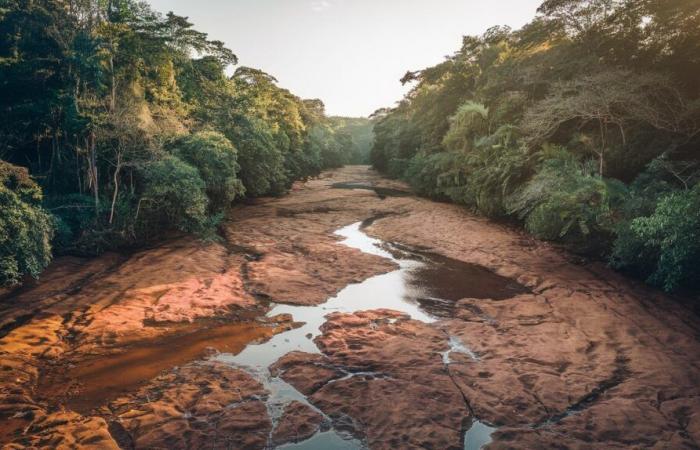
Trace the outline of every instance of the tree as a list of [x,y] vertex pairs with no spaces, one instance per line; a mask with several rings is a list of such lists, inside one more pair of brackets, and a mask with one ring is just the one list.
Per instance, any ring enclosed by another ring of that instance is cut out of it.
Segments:
[[567,82],[556,83],[547,97],[530,108],[525,115],[522,126],[530,144],[536,146],[551,139],[567,125],[566,133],[570,135],[574,131],[588,133],[590,150],[597,155],[599,161],[598,168],[599,175],[603,176],[605,172],[606,154],[613,146],[626,147],[628,143],[628,128],[632,126],[647,126],[659,131],[691,138],[697,134],[699,129],[691,119],[684,101],[678,92],[664,78],[654,74],[638,75],[628,71],[607,71],[584,76]]
[[42,193],[38,185],[30,178],[26,169],[17,167],[0,160],[0,286],[11,286],[19,283],[24,275],[30,275],[36,278],[51,260],[51,247],[50,243],[53,236],[53,229],[51,217],[41,208]]
[[472,147],[476,138],[489,134],[489,111],[484,105],[474,102],[468,101],[459,108],[456,114],[450,117],[450,126],[443,140],[443,144],[447,149],[454,150],[467,150]]
[[509,210],[525,221],[526,229],[537,237],[549,240],[561,240],[567,242],[580,251],[597,252],[604,250],[608,246],[614,227],[614,211],[625,199],[625,188],[621,183],[591,175],[592,170],[584,164],[580,164],[571,154],[562,149],[547,149],[548,154],[535,175],[510,201]]
[[227,134],[231,141],[236,143],[238,150],[238,160],[241,166],[240,178],[247,194],[252,197],[257,197],[267,195],[278,195],[284,192],[288,183],[284,162],[284,156],[275,145],[274,137],[269,127],[264,121],[254,118],[240,117],[237,122],[228,130]]
[[227,209],[235,199],[243,196],[246,190],[238,177],[239,169],[237,151],[228,139],[220,133],[211,131],[209,132],[200,132],[179,138],[171,144],[172,153],[183,161],[196,168],[200,176],[205,183],[210,209],[213,213],[218,213]]
[[681,257],[677,247],[655,267],[644,266],[641,260],[660,261],[661,245],[646,245],[640,236],[689,234],[692,224],[680,231],[676,225],[680,217],[655,221],[654,232],[638,228],[661,206],[660,199],[676,195],[658,215],[672,217],[671,209],[684,209],[681,199],[699,183],[700,97],[700,6],[696,0],[544,0],[535,18],[519,30],[494,26],[481,36],[465,36],[458,51],[433,67],[409,71],[400,82],[413,84],[411,90],[395,107],[381,109],[372,116],[375,138],[369,158],[376,169],[392,177],[404,178],[421,194],[459,203],[488,216],[508,216],[539,237],[562,242],[573,248],[607,258],[612,251],[614,264],[672,289],[691,283],[685,274],[669,284],[649,277],[657,270],[694,274],[687,268],[700,264],[700,258],[691,251]]
[[635,267],[644,271],[649,276],[648,280],[668,291],[672,291],[682,286],[698,287],[698,280],[700,280],[700,267],[697,263],[700,259],[700,185],[696,185],[693,189],[668,194],[660,199],[653,214],[645,217],[639,217],[626,224],[615,246],[612,260],[614,265],[619,268]]
[[174,156],[165,155],[160,159],[150,162],[143,167],[141,174],[145,181],[145,189],[139,201],[139,206],[136,212],[136,217],[143,232],[149,235],[161,229],[168,229],[175,228],[185,232],[205,232],[210,225],[207,214],[208,201],[205,190],[206,186],[196,169]]
[[[45,197],[42,203],[53,213],[56,230],[54,252],[94,255],[109,249],[136,246],[174,229],[208,235],[231,202],[244,196],[281,195],[296,181],[319,173],[325,165],[337,165],[350,144],[345,134],[333,128],[319,99],[306,101],[278,86],[274,77],[254,68],[239,68],[231,78],[227,76],[228,67],[237,63],[236,55],[222,43],[195,29],[188,19],[171,12],[162,16],[143,2],[135,0],[5,0],[0,7],[0,156],[10,163],[27,168],[40,184]],[[43,253],[30,247],[31,241],[39,242],[43,228],[38,204],[22,202],[3,190],[7,203],[0,212],[17,220],[3,225],[19,227],[35,221],[37,236],[27,241],[25,250],[33,254]],[[4,261],[15,279],[23,273],[37,273],[43,265],[42,256],[31,262],[19,247],[13,247]],[[324,129],[325,146],[319,148],[311,130]]]

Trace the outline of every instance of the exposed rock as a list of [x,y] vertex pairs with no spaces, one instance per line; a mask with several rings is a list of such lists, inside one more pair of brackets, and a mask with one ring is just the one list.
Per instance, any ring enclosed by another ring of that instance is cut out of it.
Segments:
[[303,441],[311,437],[319,431],[323,420],[323,416],[309,406],[297,401],[293,401],[286,406],[282,416],[273,431],[272,440],[273,445],[282,445],[288,443],[294,443]]
[[310,395],[331,380],[341,377],[344,373],[331,365],[327,358],[322,355],[299,352],[290,352],[281,358],[269,368],[271,375],[276,377],[282,376],[284,380],[290,383],[299,391],[305,395]]
[[[62,354],[65,348],[60,336],[62,324],[61,318],[57,316],[48,316],[34,319],[28,324],[13,330],[0,341],[0,443],[14,441],[34,423],[47,415],[45,408],[34,397],[34,388],[39,378],[40,366],[38,358],[56,357]],[[48,438],[41,428],[42,436],[36,438],[42,441]]]
[[88,448],[110,450],[120,450],[119,446],[113,439],[109,431],[107,424],[104,419],[96,417],[84,417],[73,412],[58,412],[42,415],[34,420],[24,433],[5,448],[12,449],[39,448],[44,449],[63,449]]
[[198,363],[179,368],[157,378],[134,394],[111,402],[110,407],[116,418],[130,435],[136,448],[167,448],[171,449],[214,448],[261,449],[265,447],[272,426],[263,400],[267,393],[260,383],[244,372],[222,364],[210,363]]
[[[395,311],[380,310],[347,314],[335,313],[329,315],[316,342],[326,358],[308,354],[304,365],[303,354],[296,353],[277,364],[276,369],[280,371],[283,379],[304,392],[309,392],[311,402],[332,418],[336,428],[352,432],[366,440],[372,449],[422,448],[461,449],[462,445],[463,427],[470,422],[469,410],[460,392],[447,372],[441,355],[448,347],[443,333],[424,323],[408,319],[406,315]],[[328,366],[344,374],[314,389],[299,374],[299,367],[304,367],[304,376],[317,380],[329,378]],[[314,370],[320,375],[315,377]]]
[[75,350],[88,353],[95,346],[105,347],[118,346],[145,339],[152,339],[171,332],[167,327],[152,327],[147,324],[160,323],[192,322],[197,319],[222,316],[231,312],[232,308],[253,308],[256,304],[255,299],[245,291],[242,270],[244,259],[242,255],[230,255],[222,245],[212,244],[205,245],[195,241],[184,240],[136,254],[116,270],[104,277],[99,285],[91,285],[83,288],[77,296],[86,298],[81,303],[90,305],[83,314],[74,318],[70,323],[78,337]]
[[[458,337],[478,358],[478,362],[465,354],[453,354],[450,372],[470,402],[477,418],[500,427],[493,435],[493,448],[699,448],[696,418],[700,413],[700,405],[691,400],[700,397],[700,367],[696,362],[700,353],[700,328],[697,316],[680,304],[649,288],[630,281],[598,264],[573,264],[566,253],[483,219],[470,216],[455,205],[416,202],[411,215],[387,217],[371,226],[369,233],[390,241],[395,240],[408,245],[423,245],[446,256],[481,265],[529,286],[536,293],[499,301],[468,299],[458,302],[453,320],[437,325],[449,335]],[[669,399],[677,399],[684,405],[671,412],[663,409]]]
[[202,328],[202,324],[188,325],[181,333],[131,346],[111,355],[101,355],[76,361],[68,367],[61,365],[45,374],[40,380],[37,391],[38,397],[59,403],[79,413],[86,414],[114,399],[132,391],[161,373],[175,367],[223,353],[237,354],[245,349],[247,345],[266,341],[276,334],[292,329],[298,325],[293,323],[290,315],[280,315],[272,318],[262,317],[255,321],[226,323],[212,321],[207,328]]
[[[180,383],[199,397],[207,397],[184,377],[149,383],[154,389],[125,397],[138,413],[98,411],[106,420],[60,411],[59,400],[37,398],[38,375],[69,370],[95,358],[107,358],[167,337],[211,326],[205,319],[215,317],[254,319],[267,311],[265,296],[276,302],[317,305],[349,284],[394,269],[392,262],[338,245],[335,229],[372,217],[383,217],[366,228],[374,236],[481,266],[525,285],[534,293],[498,301],[463,299],[447,310],[452,318],[429,326],[386,312],[365,315],[333,315],[317,342],[325,355],[290,354],[272,367],[332,417],[336,425],[363,435],[374,448],[459,447],[462,427],[470,425],[464,395],[478,419],[500,427],[493,435],[493,448],[700,448],[700,364],[700,322],[695,314],[657,291],[629,281],[599,264],[573,263],[566,253],[512,230],[470,215],[461,207],[413,197],[380,197],[371,191],[330,189],[333,183],[357,182],[401,189],[400,182],[385,180],[363,167],[348,167],[295,186],[290,195],[237,206],[224,227],[225,245],[180,237],[130,255],[107,254],[95,259],[59,258],[38,281],[5,295],[0,305],[0,442],[40,446],[63,442],[74,447],[89,446],[88,429],[106,446],[105,422],[115,436],[134,437],[146,442],[165,441],[177,447],[202,443],[201,430],[212,430],[211,423],[173,418],[186,412],[169,407],[175,399],[159,403],[158,385],[172,394]],[[202,415],[227,426],[234,446],[263,446],[271,425],[261,402],[251,398],[229,411]],[[452,337],[472,352],[452,351],[442,363]],[[206,369],[198,378],[206,388],[219,369]]]
[[395,264],[386,259],[365,253],[349,247],[338,245],[338,238],[331,234],[334,228],[358,220],[348,216],[352,214],[352,210],[325,215],[321,221],[310,212],[308,217],[301,213],[293,217],[282,217],[274,216],[265,221],[261,220],[260,214],[276,215],[276,210],[272,208],[253,208],[236,211],[236,220],[225,227],[227,240],[242,244],[258,255],[248,266],[249,287],[256,293],[270,298],[279,303],[306,305],[321,304],[349,284],[359,282],[371,276],[390,271],[396,268]]

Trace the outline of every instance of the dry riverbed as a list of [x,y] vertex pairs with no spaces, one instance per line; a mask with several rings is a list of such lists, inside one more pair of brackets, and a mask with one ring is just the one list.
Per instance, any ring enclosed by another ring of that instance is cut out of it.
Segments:
[[472,216],[459,207],[416,198],[401,184],[383,179],[365,167],[348,167],[296,185],[289,195],[236,207],[222,229],[222,242],[204,243],[189,238],[175,239],[131,255],[108,254],[96,259],[63,258],[56,261],[39,282],[6,295],[0,303],[0,443],[9,448],[73,448],[400,449],[555,448],[699,448],[700,438],[700,322],[692,312],[656,291],[625,279],[598,264],[579,264],[565,253],[506,228]]

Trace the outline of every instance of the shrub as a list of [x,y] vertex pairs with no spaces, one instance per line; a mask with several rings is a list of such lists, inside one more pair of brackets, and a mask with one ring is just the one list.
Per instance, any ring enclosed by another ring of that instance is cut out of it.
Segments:
[[341,135],[343,140],[342,144],[339,140],[339,136],[334,135],[333,131],[329,126],[323,125],[316,125],[309,130],[308,138],[308,142],[313,154],[318,154],[320,159],[319,163],[322,168],[335,168],[340,167],[345,163],[346,157],[343,153],[344,145],[348,145],[347,139],[349,135]]
[[411,159],[395,157],[388,161],[388,171],[387,175],[392,178],[405,178]]
[[[84,256],[93,256],[101,254],[106,250],[118,246],[121,242],[115,242],[116,235],[112,233],[112,229],[105,219],[109,214],[110,205],[105,202],[101,202],[96,212],[94,199],[91,195],[72,194],[60,196],[51,196],[46,199],[45,205],[53,215],[55,229],[56,231],[53,242],[55,254],[74,254]],[[133,219],[133,215],[125,215],[124,218],[129,217]]]
[[405,172],[405,177],[417,193],[436,199],[445,198],[444,186],[439,183],[439,178],[444,177],[447,179],[446,184],[453,180],[451,175],[459,176],[459,174],[450,172],[456,154],[444,152],[430,155],[419,154],[411,159]]
[[[498,217],[506,214],[506,199],[531,176],[531,155],[514,143],[512,126],[502,126],[493,134],[475,140],[473,149],[456,159],[455,164],[462,173],[461,183],[444,188],[446,194],[454,201],[474,208],[481,213],[493,217]],[[440,181],[440,185],[445,185],[445,176]]]
[[289,182],[286,171],[284,157],[280,150],[276,147],[274,138],[267,125],[261,120],[246,118],[241,118],[239,122],[226,134],[236,146],[238,150],[238,161],[241,167],[240,178],[245,188],[246,194],[251,197],[258,197],[266,195],[278,195],[285,192]]
[[693,188],[668,194],[660,199],[653,214],[646,217],[639,217],[625,223],[621,229],[615,243],[612,259],[613,266],[620,268],[632,268],[646,273],[648,281],[668,291],[672,291],[684,286],[697,287],[700,283],[700,228],[700,183]]
[[551,148],[546,151],[547,156],[534,176],[521,191],[512,196],[509,202],[509,210],[523,220],[528,231],[540,238],[548,240],[560,240],[570,245],[576,250],[588,253],[599,253],[607,246],[612,236],[615,225],[613,210],[621,203],[627,192],[623,184],[614,180],[607,180],[595,174],[595,168],[593,164],[580,163],[564,149]]
[[51,247],[50,243],[53,235],[53,229],[51,217],[41,207],[42,193],[38,185],[30,178],[26,169],[14,166],[0,160],[0,286],[10,286],[19,283],[24,275],[38,276],[51,260]]
[[245,190],[242,183],[238,177],[239,168],[237,151],[228,139],[223,135],[217,132],[201,132],[186,136],[175,141],[172,145],[172,153],[183,161],[197,169],[206,186],[206,191],[210,201],[209,207],[212,212],[220,212],[228,208],[233,201],[244,194]]
[[516,146],[512,137],[512,127],[502,126],[492,135],[474,139],[471,149],[443,152],[430,155],[418,155],[412,159],[406,173],[406,177],[418,193],[435,198],[447,198],[455,202],[471,207],[488,216],[501,216],[506,213],[505,200],[511,193],[527,179],[531,172],[530,165],[531,156],[523,149]]
[[305,179],[311,176],[317,176],[322,171],[320,149],[310,141],[307,141],[301,149],[287,153],[285,161],[285,167],[288,174],[295,179]]
[[443,139],[443,146],[448,149],[453,150],[463,150],[471,148],[476,137],[488,134],[489,125],[488,120],[489,111],[484,105],[470,101],[468,101],[459,108],[456,114],[449,118],[450,127]]
[[172,155],[166,155],[160,159],[147,163],[142,170],[145,188],[136,213],[140,230],[148,237],[161,229],[176,229],[187,232],[206,232],[212,224],[207,214],[208,200],[206,193],[206,185],[195,168]]

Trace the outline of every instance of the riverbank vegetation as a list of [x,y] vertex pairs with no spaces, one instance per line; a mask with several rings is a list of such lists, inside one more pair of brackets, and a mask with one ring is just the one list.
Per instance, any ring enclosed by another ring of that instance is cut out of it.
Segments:
[[459,51],[436,66],[406,74],[401,82],[414,84],[409,94],[395,107],[377,111],[373,118],[376,139],[371,154],[372,165],[383,173],[408,180],[420,194],[461,203],[487,216],[518,221],[534,236],[563,243],[578,252],[607,258],[612,266],[641,277],[669,291],[700,285],[700,77],[700,4],[690,0],[546,0],[539,9],[536,18],[519,30],[495,26],[481,36],[466,36]]
[[305,100],[278,86],[274,77],[259,70],[243,67],[231,71],[238,58],[223,44],[194,29],[185,16],[157,14],[142,2],[131,0],[88,1],[78,0],[7,0],[0,7],[0,227],[0,286],[18,283],[25,274],[37,276],[55,253],[93,255],[111,249],[140,244],[174,229],[210,237],[229,206],[240,198],[283,194],[295,180],[316,176],[324,168],[337,167],[359,157],[356,143],[345,120],[327,118],[321,100]]

